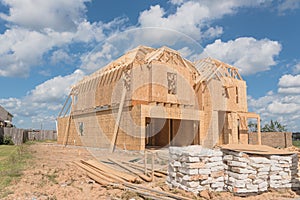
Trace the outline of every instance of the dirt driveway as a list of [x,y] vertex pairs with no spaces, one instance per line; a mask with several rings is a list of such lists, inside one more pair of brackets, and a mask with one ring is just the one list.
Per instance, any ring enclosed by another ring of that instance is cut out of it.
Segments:
[[[49,199],[72,199],[76,200],[91,199],[143,199],[138,197],[136,193],[111,187],[106,188],[96,183],[85,175],[85,173],[78,169],[78,167],[71,162],[75,161],[86,160],[94,158],[87,149],[80,147],[74,147],[70,146],[66,147],[52,143],[37,143],[29,146],[29,149],[34,157],[28,169],[24,171],[24,174],[18,182],[15,182],[7,188],[11,194],[4,199],[36,200]],[[300,198],[293,191],[283,191],[281,192],[277,192],[265,193],[261,195],[245,198],[235,197],[231,194],[226,192],[222,193],[215,193],[209,195],[214,199],[218,199],[222,200],[227,199],[258,199],[283,199]],[[97,158],[101,158],[113,157],[118,159],[127,160],[133,159],[140,156],[139,153],[129,153],[121,152],[113,154],[109,154],[105,151],[97,150]],[[164,190],[168,190],[168,189],[163,180],[158,179],[155,183],[147,183],[147,186],[157,189]],[[200,199],[202,198],[189,195],[190,198],[195,199]]]

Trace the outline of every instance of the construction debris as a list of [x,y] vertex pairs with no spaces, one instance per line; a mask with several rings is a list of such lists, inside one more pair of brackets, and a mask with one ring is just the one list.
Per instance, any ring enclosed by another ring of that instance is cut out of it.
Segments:
[[[189,200],[190,198],[185,197],[174,194],[167,192],[139,185],[142,181],[151,182],[152,178],[146,175],[136,172],[136,167],[141,171],[143,167],[136,164],[125,162],[121,162],[113,159],[109,159],[112,163],[119,166],[129,172],[125,172],[121,170],[103,163],[104,162],[99,162],[94,160],[90,160],[86,161],[82,160],[79,162],[73,162],[82,170],[93,180],[105,187],[110,186],[116,187],[122,189],[133,191],[146,198],[155,199],[162,199],[166,200],[177,199]],[[166,173],[158,170],[153,174],[157,177],[164,177]]]

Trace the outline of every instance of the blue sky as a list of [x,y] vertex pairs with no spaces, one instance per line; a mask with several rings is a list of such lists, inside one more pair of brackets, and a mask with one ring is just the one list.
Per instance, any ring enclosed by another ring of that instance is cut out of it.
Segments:
[[300,2],[295,0],[282,0],[278,1],[266,0],[230,0],[226,1],[210,0],[187,1],[183,0],[157,1],[136,0],[110,1],[74,0],[24,0],[20,1],[6,0],[0,0],[0,83],[2,87],[2,92],[0,96],[0,104],[15,115],[14,122],[18,127],[29,128],[55,128],[55,120],[70,90],[70,86],[85,76],[93,72],[130,49],[141,44],[156,47],[166,45],[178,50],[188,59],[195,60],[208,55],[238,67],[248,86],[248,102],[249,110],[260,114],[264,123],[270,119],[277,120],[286,125],[289,131],[300,131],[300,77],[299,36]]

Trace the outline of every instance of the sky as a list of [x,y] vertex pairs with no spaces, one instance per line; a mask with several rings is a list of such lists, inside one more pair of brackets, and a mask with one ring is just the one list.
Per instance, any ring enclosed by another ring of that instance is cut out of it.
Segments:
[[53,0],[49,1],[41,0],[0,0],[0,83],[2,87],[0,98],[0,104],[14,115],[13,123],[19,128],[50,129],[55,129],[55,120],[70,91],[71,86],[84,77],[92,73],[136,46],[143,45],[158,47],[165,45],[178,50],[184,57],[193,61],[208,56],[213,57],[237,67],[243,77],[247,81],[248,105],[249,111],[259,113],[264,124],[271,120],[276,120],[287,126],[288,131],[300,131],[300,69],[299,40],[300,30],[299,22],[300,16],[300,1],[294,0],[229,0],[225,1],[213,0],[197,0],[193,1],[179,0],[160,1],[156,0],[113,0],[109,1],[75,0]]

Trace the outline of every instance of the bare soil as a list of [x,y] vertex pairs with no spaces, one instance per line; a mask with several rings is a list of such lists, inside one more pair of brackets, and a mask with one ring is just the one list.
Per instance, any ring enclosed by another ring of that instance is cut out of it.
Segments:
[[[82,200],[87,199],[103,199],[107,200],[114,199],[144,199],[134,192],[111,187],[104,187],[96,183],[91,179],[73,163],[75,161],[94,159],[96,154],[97,159],[101,160],[101,158],[105,159],[112,157],[121,160],[131,160],[142,156],[137,152],[119,152],[110,154],[103,150],[97,150],[97,153],[93,152],[93,157],[89,150],[82,147],[74,147],[70,146],[66,147],[52,143],[38,143],[30,145],[29,149],[34,157],[29,166],[24,172],[22,176],[18,181],[11,184],[7,189],[7,193],[11,193],[3,199],[37,200],[66,199]],[[237,197],[228,192],[216,193],[207,192],[207,198],[221,200],[229,199],[240,200],[258,200],[262,199],[266,200],[289,199],[300,199],[300,195],[288,190],[270,192],[248,197]],[[155,182],[142,184],[145,186],[157,189],[177,193],[175,194],[186,196],[192,199],[205,199],[179,190],[170,190],[164,182],[166,180],[156,178]]]

